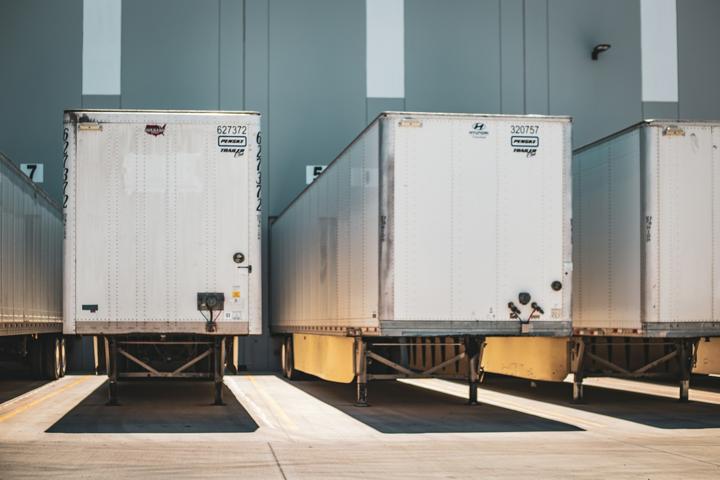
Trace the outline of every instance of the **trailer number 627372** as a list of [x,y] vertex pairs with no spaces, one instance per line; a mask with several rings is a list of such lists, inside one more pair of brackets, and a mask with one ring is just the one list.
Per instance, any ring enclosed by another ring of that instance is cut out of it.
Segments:
[[217,125],[217,135],[247,135],[247,125]]

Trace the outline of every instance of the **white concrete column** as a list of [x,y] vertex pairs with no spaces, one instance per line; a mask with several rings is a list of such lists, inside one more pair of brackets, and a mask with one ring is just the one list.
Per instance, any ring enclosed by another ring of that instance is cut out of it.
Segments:
[[641,0],[641,45],[642,67],[642,102],[678,102],[678,65],[676,0]]
[[366,0],[366,29],[367,93],[368,98],[404,98],[404,72],[405,68],[404,55],[404,0]]
[[82,95],[120,95],[121,91],[121,22],[122,0],[83,0],[83,41],[82,64]]

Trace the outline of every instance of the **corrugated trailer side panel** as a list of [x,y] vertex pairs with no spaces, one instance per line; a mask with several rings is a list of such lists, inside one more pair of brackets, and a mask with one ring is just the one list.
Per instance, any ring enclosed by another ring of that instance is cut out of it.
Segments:
[[271,243],[273,297],[272,325],[275,332],[310,331],[345,334],[348,328],[364,328],[373,331],[377,329],[378,295],[378,238],[379,230],[378,181],[379,123],[375,122],[328,167],[322,175],[293,202],[273,225]]
[[[713,260],[712,270],[713,282],[713,321],[720,321],[720,280],[720,195],[718,191],[720,188],[720,161],[720,125],[714,124],[712,130],[712,158],[713,194],[712,198],[713,226],[712,236]],[[720,349],[716,360],[720,362]],[[716,341],[716,344],[720,343]]]
[[634,129],[575,155],[573,169],[573,230],[574,238],[573,247],[575,274],[574,281],[573,328],[593,327],[635,329],[641,328],[641,281],[641,230],[640,147],[641,131]]
[[53,332],[61,331],[62,313],[62,218],[59,207],[26,178],[9,160],[0,154],[0,335],[8,335]]
[[[381,300],[393,302],[394,312],[383,306],[383,328],[402,334],[451,334],[460,332],[520,334],[518,318],[511,318],[508,302],[517,300],[519,292],[529,292],[545,313],[534,312],[530,325],[534,333],[560,334],[569,332],[572,283],[570,228],[571,207],[570,190],[571,151],[569,118],[464,115],[390,114],[384,121],[391,132],[393,153],[386,162],[393,165],[383,170],[383,180],[392,174],[394,187],[392,214],[388,221],[394,234],[392,247],[393,293]],[[520,305],[523,317],[531,315],[531,307]],[[556,292],[550,287],[554,281],[562,282],[563,288]]]

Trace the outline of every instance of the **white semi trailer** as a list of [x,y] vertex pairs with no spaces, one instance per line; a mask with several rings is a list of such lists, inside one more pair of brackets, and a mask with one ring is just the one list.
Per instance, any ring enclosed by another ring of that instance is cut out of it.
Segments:
[[680,400],[688,400],[689,377],[699,349],[701,357],[700,371],[707,373],[717,361],[717,343],[709,342],[710,338],[720,336],[720,292],[717,288],[720,277],[720,190],[720,123],[685,121],[650,121],[645,121],[577,150],[573,159],[574,245],[575,266],[573,318],[574,342],[570,365],[575,377],[574,398],[582,399],[582,378],[591,375],[631,377],[672,376],[680,380]]
[[222,402],[222,379],[225,366],[225,339],[261,333],[261,262],[260,248],[261,194],[259,113],[248,112],[115,111],[87,110],[65,112],[66,147],[64,325],[65,333],[103,336],[109,379],[109,403],[117,402],[117,382],[120,377],[213,377],[216,403]]
[[34,376],[51,379],[56,379],[64,375],[66,367],[65,345],[62,333],[62,224],[61,207],[23,173],[10,159],[0,153],[0,362],[11,368],[18,367],[18,361],[29,366]]
[[679,382],[679,399],[687,401],[690,373],[720,374],[720,294],[716,287],[720,273],[720,197],[716,193],[720,185],[720,123],[708,122],[647,120],[576,150],[573,161],[573,336],[566,338],[497,338],[487,342],[484,367],[487,371],[515,375],[535,380],[562,381],[571,373],[574,377],[573,400],[583,401],[583,378],[591,376],[674,379]]
[[[290,377],[295,369],[338,382],[357,381],[357,404],[367,403],[367,380],[449,375],[449,367],[466,362],[471,404],[476,401],[480,362],[486,338],[501,336],[569,336],[572,288],[570,171],[571,163],[571,123],[568,117],[520,116],[391,112],[381,114],[281,213],[271,226],[271,332],[283,336],[283,372]],[[421,363],[411,357],[418,343],[448,337],[459,338],[449,358]]]

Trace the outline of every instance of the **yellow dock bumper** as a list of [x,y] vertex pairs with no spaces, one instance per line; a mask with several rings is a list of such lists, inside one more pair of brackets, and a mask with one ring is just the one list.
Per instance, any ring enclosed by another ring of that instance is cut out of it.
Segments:
[[482,365],[483,369],[488,372],[544,381],[563,381],[569,373],[568,356],[568,338],[520,337],[488,337],[486,341],[486,346],[483,354]]
[[706,374],[720,374],[720,337],[711,337],[708,342],[704,339],[701,339],[698,345],[696,366],[693,369],[693,373]]
[[293,344],[294,366],[297,370],[319,377],[325,380],[343,383],[350,383],[355,379],[354,362],[354,338],[328,335],[293,334]]

